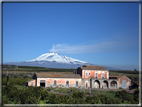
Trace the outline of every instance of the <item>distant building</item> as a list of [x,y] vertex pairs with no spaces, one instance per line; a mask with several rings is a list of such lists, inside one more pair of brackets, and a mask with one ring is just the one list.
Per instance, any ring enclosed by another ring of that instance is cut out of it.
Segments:
[[101,66],[87,65],[85,65],[81,67],[78,67],[76,71],[74,71],[74,74],[70,74],[52,73],[35,73],[33,77],[33,80],[27,81],[27,86],[34,86],[51,87],[62,87],[66,88],[73,87],[79,88],[81,87],[86,88],[90,87],[91,88],[96,88],[111,89],[115,89],[121,87],[125,89],[129,88],[132,84],[131,80],[127,77],[125,75],[119,76],[109,76],[109,70]]

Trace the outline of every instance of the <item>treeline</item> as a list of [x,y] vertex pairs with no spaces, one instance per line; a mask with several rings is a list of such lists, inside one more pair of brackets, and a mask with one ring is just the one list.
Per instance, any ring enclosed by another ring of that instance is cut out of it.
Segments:
[[8,65],[3,65],[3,71],[7,71],[8,68],[8,71],[20,71],[33,72],[75,72],[73,71],[77,69],[67,69],[53,68],[40,67],[32,66],[22,66]]
[[127,75],[128,78],[137,83],[139,83],[139,75]]
[[126,90],[119,91],[115,93],[115,98],[112,98],[107,96],[103,94],[94,95],[92,96],[87,96],[87,98],[84,92],[76,91],[75,89],[72,95],[68,95],[62,96],[64,95],[58,95],[51,93],[47,93],[49,92],[45,89],[41,87],[28,87],[24,89],[19,89],[13,85],[9,84],[11,85],[7,85],[4,87],[3,88],[2,92],[3,96],[2,103],[5,104],[39,104],[42,102],[44,102],[44,104],[138,104],[139,102],[139,90],[136,90],[132,96],[129,95]]
[[46,69],[46,67],[42,67],[30,66],[18,66],[18,68],[31,69]]
[[124,70],[126,71],[120,70],[109,70],[110,73],[117,73],[130,74],[139,74],[139,71],[128,71]]
[[16,68],[18,66],[14,65],[2,65],[3,68]]
[[[9,80],[9,84],[12,85],[22,85],[22,86],[26,85],[26,81],[28,81],[32,79],[32,78],[29,77],[25,78],[24,78],[20,76],[19,76],[15,78],[10,77]],[[2,78],[2,85],[6,85],[7,83],[7,78]]]

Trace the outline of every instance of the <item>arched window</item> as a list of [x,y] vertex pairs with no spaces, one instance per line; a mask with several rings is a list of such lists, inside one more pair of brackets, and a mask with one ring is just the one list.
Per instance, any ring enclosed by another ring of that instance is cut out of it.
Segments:
[[56,86],[57,85],[57,81],[55,79],[54,81],[54,85]]
[[102,78],[104,78],[104,72],[102,72]]
[[78,87],[78,81],[76,81],[76,87]]
[[90,70],[89,72],[89,77],[90,75]]
[[87,78],[88,74],[87,71],[86,71],[85,75]]
[[31,86],[33,86],[33,82],[31,82]]
[[69,81],[66,81],[66,86],[69,87]]
[[97,72],[95,72],[95,78],[97,78]]

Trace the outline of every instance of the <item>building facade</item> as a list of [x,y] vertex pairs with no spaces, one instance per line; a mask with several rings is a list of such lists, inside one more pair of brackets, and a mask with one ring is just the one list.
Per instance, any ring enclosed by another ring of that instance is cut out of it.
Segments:
[[120,87],[124,88],[125,89],[129,88],[130,85],[131,87],[131,80],[127,77],[123,75],[124,76],[110,76],[109,78],[109,70],[101,66],[87,65],[85,65],[81,67],[78,67],[74,74],[69,74],[51,73],[35,73],[33,77],[33,80],[29,81],[27,81],[27,86],[34,86],[51,87],[62,87],[67,88],[71,87],[82,88],[89,88],[89,87],[93,89],[94,88],[111,89],[116,89]]

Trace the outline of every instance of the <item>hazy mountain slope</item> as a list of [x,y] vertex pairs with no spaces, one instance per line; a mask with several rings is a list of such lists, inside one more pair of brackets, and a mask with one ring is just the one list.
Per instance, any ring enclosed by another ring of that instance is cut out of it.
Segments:
[[[93,65],[95,64],[88,63],[84,61],[79,60],[65,56],[59,55],[58,53],[50,52],[51,53],[47,53],[43,54],[40,56],[32,60],[20,62],[16,62],[6,63],[4,64],[16,65],[31,66],[47,67],[48,68],[73,68],[75,69],[79,67],[79,66],[88,65]],[[120,70],[118,69],[109,67],[105,66],[104,66],[106,69],[113,70]],[[104,65],[100,65],[102,66]]]

